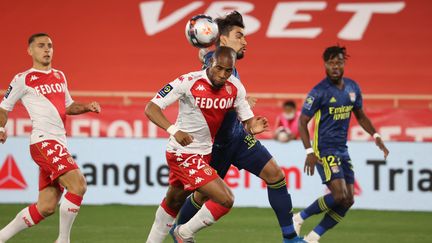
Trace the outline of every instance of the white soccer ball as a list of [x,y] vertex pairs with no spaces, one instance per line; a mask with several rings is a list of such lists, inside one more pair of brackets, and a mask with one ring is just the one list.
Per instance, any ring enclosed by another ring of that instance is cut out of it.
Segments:
[[186,37],[190,44],[194,46],[194,47],[203,48],[209,47],[214,44],[217,39],[219,35],[218,27],[211,17],[206,15],[196,15],[189,20],[186,25],[185,32]]

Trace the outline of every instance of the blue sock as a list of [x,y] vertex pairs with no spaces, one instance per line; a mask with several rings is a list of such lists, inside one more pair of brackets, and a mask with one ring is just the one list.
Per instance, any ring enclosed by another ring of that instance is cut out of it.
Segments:
[[194,199],[192,193],[192,195],[188,197],[182,207],[179,212],[177,221],[177,225],[184,224],[190,220],[199,210],[201,207],[201,205],[197,204]]
[[341,222],[346,213],[349,209],[342,206],[337,205],[333,208],[328,210],[321,222],[314,228],[314,231],[321,236],[327,231],[332,228],[340,222]]
[[292,213],[292,203],[290,195],[287,190],[285,178],[282,179],[282,180],[273,184],[267,184],[268,199],[277,217],[284,238],[291,239],[297,236],[294,229],[292,218],[293,214]]
[[311,216],[317,214],[319,214],[326,211],[330,208],[334,208],[336,204],[332,195],[330,193],[326,195],[319,198],[313,203],[308,207],[306,209],[302,210],[300,214],[303,219],[306,219]]

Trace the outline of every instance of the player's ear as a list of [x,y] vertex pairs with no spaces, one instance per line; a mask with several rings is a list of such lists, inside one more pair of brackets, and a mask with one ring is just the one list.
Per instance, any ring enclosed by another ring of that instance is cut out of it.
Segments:
[[28,55],[32,56],[32,52],[31,45],[29,45],[27,49],[27,51]]
[[220,38],[220,45],[222,46],[226,46],[228,41],[228,37],[224,35],[221,35]]

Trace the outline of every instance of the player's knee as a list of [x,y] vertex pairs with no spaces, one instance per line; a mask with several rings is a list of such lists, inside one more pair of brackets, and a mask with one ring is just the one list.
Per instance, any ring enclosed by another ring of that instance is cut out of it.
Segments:
[[74,194],[78,195],[82,197],[86,193],[87,189],[87,184],[85,179],[84,176],[80,176],[77,181],[78,182],[74,183],[67,188],[68,191]]
[[346,208],[349,208],[353,206],[355,201],[354,198],[355,197],[347,197],[345,204]]
[[184,202],[184,200],[179,200],[178,198],[174,197],[169,199],[167,197],[166,204],[170,209],[171,209],[175,211],[179,211],[181,208]]
[[333,195],[333,196],[336,204],[341,205],[346,205],[347,200],[347,196],[346,195],[342,193],[337,193],[339,194]]
[[284,174],[281,168],[274,163],[268,163],[264,168],[260,175],[261,179],[262,179],[268,184],[272,184],[280,181],[284,178]]

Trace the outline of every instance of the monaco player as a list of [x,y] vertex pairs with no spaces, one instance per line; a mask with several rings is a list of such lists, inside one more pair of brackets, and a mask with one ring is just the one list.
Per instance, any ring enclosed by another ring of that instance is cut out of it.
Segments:
[[70,243],[70,233],[72,225],[80,207],[86,188],[86,182],[84,177],[68,151],[66,147],[66,138],[65,125],[66,115],[75,115],[90,112],[100,113],[100,107],[98,103],[80,104],[73,101],[68,91],[66,79],[62,72],[51,67],[53,52],[53,45],[49,36],[44,33],[38,33],[31,36],[28,41],[28,54],[33,58],[33,67],[25,72],[16,75],[10,85],[0,105],[0,142],[4,143],[7,138],[5,127],[7,120],[8,112],[12,110],[17,101],[21,100],[28,112],[32,121],[32,131],[30,139],[30,151],[33,159],[39,167],[39,195],[37,203],[31,205],[20,211],[14,219],[0,231],[0,243],[5,242],[20,231],[37,224],[46,217],[53,214],[65,187],[67,191],[60,205],[60,225],[59,234],[56,243]]
[[[213,168],[208,165],[212,148],[213,140],[227,112],[234,107],[239,117],[244,122],[247,130],[254,134],[261,133],[268,128],[267,119],[254,116],[246,99],[246,92],[240,81],[232,75],[236,58],[236,54],[234,50],[228,47],[217,47],[209,68],[184,75],[165,86],[152,100],[146,107],[146,114],[155,124],[164,129],[171,135],[166,154],[168,166],[170,167],[170,184],[166,197],[162,202],[156,213],[156,219],[149,236],[146,242],[159,242],[165,234],[158,235],[158,218],[164,217],[165,212],[171,213],[166,204],[166,200],[173,196],[185,198],[193,191],[197,190],[210,198],[192,219],[186,223],[175,228],[173,233],[175,242],[194,242],[194,234],[201,229],[211,225],[230,210],[233,204],[233,196],[231,191]],[[171,124],[163,114],[161,110],[179,99],[179,112],[175,126]],[[170,223],[174,223],[173,216]]]

